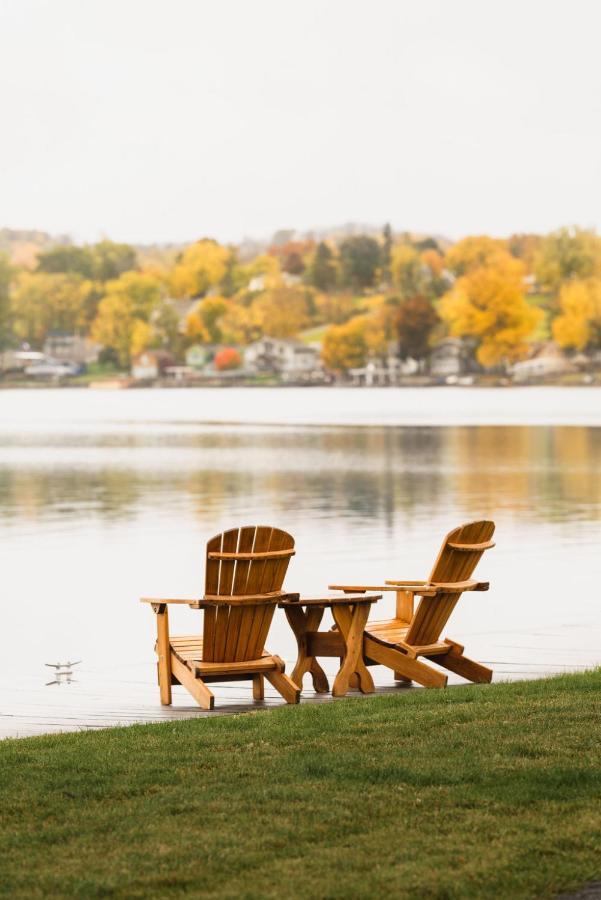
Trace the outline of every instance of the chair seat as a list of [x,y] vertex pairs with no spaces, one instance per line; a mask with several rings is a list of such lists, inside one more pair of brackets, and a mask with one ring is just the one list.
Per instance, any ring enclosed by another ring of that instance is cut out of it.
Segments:
[[205,662],[202,658],[202,650],[203,644],[202,637],[195,635],[170,636],[170,644],[172,651],[180,661],[198,675],[234,674],[237,672],[244,673],[268,671],[281,668],[281,661],[265,651],[260,659],[253,660],[230,662]]
[[396,644],[404,640],[409,629],[408,623],[400,619],[393,619],[391,620],[376,621],[374,622],[368,621],[365,629],[366,633],[375,639],[387,643]]

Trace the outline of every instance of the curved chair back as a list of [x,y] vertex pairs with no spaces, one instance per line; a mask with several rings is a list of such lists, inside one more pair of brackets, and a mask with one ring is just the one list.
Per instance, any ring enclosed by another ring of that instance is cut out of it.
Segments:
[[[429,580],[431,584],[444,583],[463,582],[470,579],[483,553],[495,544],[491,539],[495,529],[495,523],[486,519],[462,525],[450,532],[445,538],[435,563]],[[460,589],[437,594],[433,597],[422,597],[405,638],[406,643],[416,646],[430,645],[437,642],[462,592]]]
[[208,542],[206,556],[205,595],[207,600],[215,599],[215,605],[205,609],[203,628],[203,660],[207,662],[238,662],[259,659],[263,653],[266,638],[280,594],[290,559],[294,553],[294,538],[286,532],[269,526],[247,526],[227,531],[214,537]]

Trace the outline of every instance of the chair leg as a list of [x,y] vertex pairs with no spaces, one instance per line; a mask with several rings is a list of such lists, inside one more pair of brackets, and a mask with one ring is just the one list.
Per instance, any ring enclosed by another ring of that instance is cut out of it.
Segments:
[[[381,644],[374,640],[366,634],[364,640],[364,651],[366,656],[378,663],[392,669],[395,674],[399,674],[405,678],[416,682],[426,687],[442,688],[446,686],[448,678],[445,674],[441,673],[420,661],[409,657],[393,646]],[[435,660],[439,661],[440,657]]]
[[408,678],[400,672],[396,671],[394,673],[394,677],[395,681],[410,684],[412,683],[412,679]]
[[260,701],[264,700],[264,676],[260,674],[253,677],[253,699],[256,701]]
[[288,704],[295,704],[299,703],[301,691],[294,681],[282,671],[273,670],[265,672],[265,676],[268,680],[276,689]]
[[187,689],[197,702],[202,709],[211,710],[214,708],[214,695],[209,689],[199,676],[194,675],[187,666],[183,665],[172,652],[171,657],[171,663],[172,671],[183,686]]
[[490,683],[492,679],[493,674],[492,670],[470,659],[459,653],[455,653],[451,650],[450,652],[436,657],[437,664],[474,683]]

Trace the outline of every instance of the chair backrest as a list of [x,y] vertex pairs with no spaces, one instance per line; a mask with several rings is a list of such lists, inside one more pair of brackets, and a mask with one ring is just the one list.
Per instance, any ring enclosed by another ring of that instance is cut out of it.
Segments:
[[207,544],[205,586],[206,597],[225,598],[214,606],[205,608],[203,628],[203,660],[207,662],[232,662],[254,660],[261,657],[268,632],[291,556],[294,555],[294,539],[285,531],[267,526],[247,526],[227,531],[212,538]]
[[[483,553],[487,549],[494,545],[491,539],[495,529],[494,521],[483,520],[468,523],[460,526],[449,533],[445,538],[429,579],[430,583],[450,583],[466,581],[470,579]],[[437,642],[462,592],[461,589],[443,593],[433,597],[422,597],[417,608],[404,641],[414,646],[430,645]]]

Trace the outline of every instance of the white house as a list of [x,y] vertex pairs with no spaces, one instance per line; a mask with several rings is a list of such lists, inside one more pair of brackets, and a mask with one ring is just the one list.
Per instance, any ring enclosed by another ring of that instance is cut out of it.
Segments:
[[244,367],[250,371],[275,373],[284,375],[288,377],[305,376],[321,369],[318,349],[296,340],[265,337],[244,348]]
[[57,331],[50,331],[47,336],[43,346],[43,352],[45,356],[59,361],[80,364],[87,364],[97,361],[102,346],[80,335]]
[[512,366],[511,373],[514,380],[519,381],[564,375],[576,371],[576,366],[568,360],[559,347],[551,341],[540,346],[530,358],[516,363]]
[[435,377],[446,378],[450,376],[462,376],[467,370],[467,355],[466,348],[462,340],[457,338],[446,338],[433,348],[431,353],[429,366],[431,375]]

